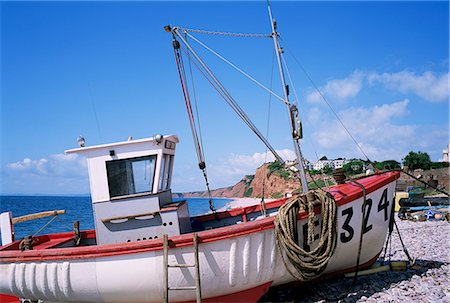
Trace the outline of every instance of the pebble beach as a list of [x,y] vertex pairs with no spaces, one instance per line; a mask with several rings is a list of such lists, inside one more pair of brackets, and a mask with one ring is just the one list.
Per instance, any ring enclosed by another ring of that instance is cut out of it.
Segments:
[[[415,259],[415,266],[402,271],[387,271],[358,277],[354,283],[353,278],[336,278],[309,284],[300,284],[288,287],[272,288],[259,302],[396,302],[450,302],[450,223],[443,221],[429,221],[421,222],[403,221],[395,218],[404,243],[411,257]],[[403,250],[398,234],[394,229],[389,257],[393,261],[409,261]]]

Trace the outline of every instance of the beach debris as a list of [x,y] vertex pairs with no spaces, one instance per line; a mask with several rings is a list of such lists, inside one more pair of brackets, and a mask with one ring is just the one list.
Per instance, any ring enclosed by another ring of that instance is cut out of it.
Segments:
[[393,261],[389,263],[391,271],[403,271],[407,270],[409,263],[405,261]]
[[390,266],[388,265],[381,265],[380,263],[376,263],[370,268],[365,270],[361,270],[357,272],[346,273],[344,276],[347,278],[353,278],[357,273],[357,276],[364,276],[373,274],[385,271],[389,271],[390,270]]
[[391,261],[393,262],[389,262],[389,264],[383,265],[383,263],[378,262],[371,266],[369,269],[363,270],[356,272],[351,272],[343,275],[347,278],[353,278],[357,273],[357,276],[364,276],[382,272],[389,271],[406,271],[409,266],[409,262],[405,261]]
[[443,208],[437,209],[430,207],[424,207],[423,209],[414,211],[412,208],[401,207],[398,213],[398,217],[402,220],[418,221],[422,222],[427,221],[438,221],[445,220],[450,222],[450,214],[448,208]]
[[24,237],[22,241],[21,241],[19,245],[19,249],[22,251],[31,250],[33,249],[33,247],[36,243],[31,235]]

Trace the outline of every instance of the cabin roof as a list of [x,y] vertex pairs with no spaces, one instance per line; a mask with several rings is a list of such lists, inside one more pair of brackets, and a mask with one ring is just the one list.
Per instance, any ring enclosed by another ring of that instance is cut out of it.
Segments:
[[[134,140],[124,141],[105,144],[91,146],[87,146],[78,148],[70,149],[65,151],[66,154],[77,153],[82,153],[95,150],[106,149],[108,148],[121,146],[138,144],[142,143],[146,143],[155,141],[155,137],[149,137],[151,138],[146,138]],[[169,139],[177,144],[179,141],[178,137],[175,135],[165,135],[164,134],[163,139]]]

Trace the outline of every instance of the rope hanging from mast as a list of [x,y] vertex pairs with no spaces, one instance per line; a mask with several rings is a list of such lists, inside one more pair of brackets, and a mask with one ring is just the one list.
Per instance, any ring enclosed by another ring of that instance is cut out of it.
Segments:
[[[189,121],[193,140],[197,155],[198,159],[198,163],[199,167],[203,174],[205,181],[209,198],[209,205],[210,209],[214,214],[216,211],[213,202],[207,174],[206,165],[203,148],[201,141],[199,140],[199,136],[197,130],[199,130],[201,136],[200,128],[197,127],[195,117],[193,111],[189,92],[188,87],[188,83],[186,79],[186,74],[182,57],[180,50],[180,44],[174,37],[173,42],[173,47],[179,76],[182,90],[184,98]],[[198,111],[197,109],[197,116],[198,124],[200,124],[199,120]],[[194,97],[195,99],[195,92]],[[192,70],[191,73],[192,76]]]

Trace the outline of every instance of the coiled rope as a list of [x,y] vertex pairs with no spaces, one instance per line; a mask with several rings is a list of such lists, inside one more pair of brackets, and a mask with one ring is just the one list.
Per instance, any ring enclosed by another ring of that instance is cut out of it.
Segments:
[[[276,244],[287,269],[292,276],[301,281],[308,281],[320,275],[325,269],[335,249],[337,241],[337,232],[336,228],[337,214],[337,207],[336,202],[331,194],[322,190],[313,190],[290,199],[284,204],[280,208],[274,222],[275,226],[276,240]],[[302,248],[298,242],[298,216],[299,210],[305,209],[308,215],[307,228],[307,244],[310,245],[314,240],[314,208],[320,204],[322,218],[319,244],[312,251]],[[295,271],[290,270],[290,264],[294,267]]]

